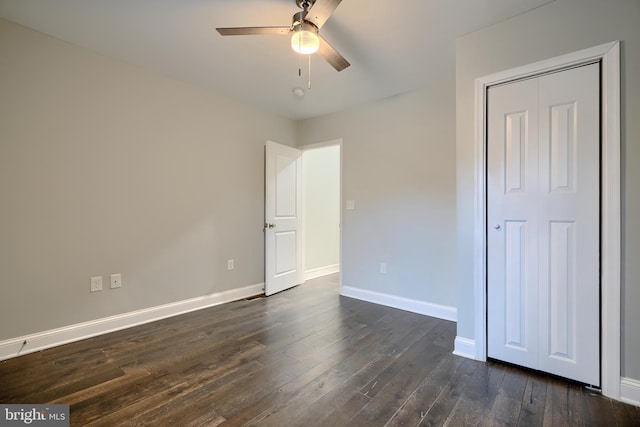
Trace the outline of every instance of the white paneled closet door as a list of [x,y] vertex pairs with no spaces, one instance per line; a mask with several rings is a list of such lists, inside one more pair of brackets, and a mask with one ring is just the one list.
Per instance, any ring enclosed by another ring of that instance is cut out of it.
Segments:
[[487,178],[488,294],[488,353],[490,357],[594,385],[600,385],[600,279],[599,236],[600,158],[599,63],[490,88],[488,94],[488,174]]

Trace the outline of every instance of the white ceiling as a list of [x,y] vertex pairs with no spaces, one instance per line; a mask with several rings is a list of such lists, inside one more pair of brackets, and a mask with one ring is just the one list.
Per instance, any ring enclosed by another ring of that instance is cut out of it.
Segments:
[[306,57],[303,63],[303,78],[298,77],[299,57],[291,50],[289,38],[279,36],[244,36],[222,37],[215,31],[215,27],[256,26],[290,26],[292,15],[299,11],[294,0],[0,0],[0,16],[41,32],[126,62],[194,84],[289,118],[300,119],[326,114],[421,87],[428,80],[450,78],[455,71],[455,38],[540,6],[554,0],[343,0],[321,31],[322,36],[351,63],[350,67],[339,73],[317,56],[312,56],[312,87],[303,99],[296,99],[292,93],[293,87],[306,87]]

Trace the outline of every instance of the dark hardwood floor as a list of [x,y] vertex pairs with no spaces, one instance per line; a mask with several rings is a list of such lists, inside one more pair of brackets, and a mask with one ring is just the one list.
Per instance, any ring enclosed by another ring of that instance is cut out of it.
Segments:
[[0,362],[0,403],[62,403],[71,405],[71,425],[120,426],[137,425],[254,426],[517,426],[640,426],[640,409],[593,394],[565,381],[492,362],[482,363],[452,355],[455,323],[338,296],[337,276],[328,276],[273,296],[230,303]]

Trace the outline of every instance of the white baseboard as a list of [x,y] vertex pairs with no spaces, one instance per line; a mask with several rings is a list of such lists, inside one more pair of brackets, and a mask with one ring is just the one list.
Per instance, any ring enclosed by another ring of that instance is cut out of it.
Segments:
[[463,337],[457,336],[454,342],[454,350],[452,354],[471,359],[475,359],[476,351],[475,340]]
[[11,339],[0,341],[0,360],[3,360],[103,334],[201,309],[253,296],[264,292],[264,283],[239,288],[194,298],[131,312],[77,324]]
[[382,305],[400,309],[411,312],[425,315],[451,321],[457,321],[457,311],[456,307],[446,306],[420,301],[392,295],[346,286],[342,286],[340,292],[341,295]]
[[337,273],[340,271],[339,264],[338,264],[317,268],[305,271],[304,276],[304,281],[313,279],[327,275]]
[[626,403],[628,403],[636,406],[640,406],[640,381],[628,378],[621,378],[620,392],[620,400]]

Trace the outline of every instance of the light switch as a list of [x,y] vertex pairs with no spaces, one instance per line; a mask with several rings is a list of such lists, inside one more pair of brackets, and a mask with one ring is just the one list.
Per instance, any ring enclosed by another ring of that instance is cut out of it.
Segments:
[[94,277],[91,277],[90,282],[90,290],[91,292],[95,292],[102,291],[103,287],[102,286],[102,276],[98,276]]
[[353,200],[347,200],[346,203],[346,209],[349,210],[354,210],[355,208],[355,201]]

